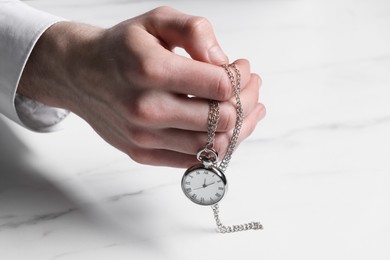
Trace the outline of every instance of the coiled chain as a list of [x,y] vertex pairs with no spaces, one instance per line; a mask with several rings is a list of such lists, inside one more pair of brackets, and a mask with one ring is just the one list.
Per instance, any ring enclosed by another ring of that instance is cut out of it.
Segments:
[[219,206],[220,205],[216,204],[211,206],[213,211],[218,231],[221,233],[230,233],[242,231],[253,230],[260,230],[264,228],[260,222],[251,222],[243,224],[238,225],[226,226],[222,224],[219,215]]

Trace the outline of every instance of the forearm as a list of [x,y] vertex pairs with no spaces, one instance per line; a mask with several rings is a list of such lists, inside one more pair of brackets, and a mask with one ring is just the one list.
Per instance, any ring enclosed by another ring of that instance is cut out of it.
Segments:
[[82,79],[84,75],[90,77],[93,73],[94,67],[92,63],[93,57],[97,57],[97,50],[96,39],[103,30],[93,26],[69,22],[59,22],[48,28],[40,38],[34,48],[28,60],[21,77],[17,91],[20,94],[40,102],[48,106],[59,107],[71,110],[80,95],[78,92],[83,90],[81,84],[85,84]]

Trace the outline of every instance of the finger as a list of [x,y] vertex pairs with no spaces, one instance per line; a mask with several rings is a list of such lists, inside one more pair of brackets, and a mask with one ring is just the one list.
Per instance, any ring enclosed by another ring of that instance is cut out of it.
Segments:
[[[198,163],[195,155],[176,151],[169,145],[161,145],[162,142],[168,142],[163,140],[164,135],[157,135],[145,134],[146,132],[138,128],[137,134],[130,136],[128,132],[124,133],[121,131],[118,132],[114,129],[109,129],[103,128],[102,131],[97,131],[106,141],[128,155],[132,159],[138,163],[151,165],[176,167],[185,168]],[[178,140],[173,139],[168,141],[170,142],[174,142]],[[169,150],[163,149],[165,146]],[[161,149],[157,149],[156,147],[161,147]],[[149,147],[155,147],[153,148],[147,148]]]
[[[207,132],[199,132],[176,129],[142,129],[137,127],[135,128],[129,129],[128,138],[132,142],[133,146],[143,149],[154,150],[168,150],[180,153],[195,155],[200,148],[205,146],[207,139]],[[255,107],[251,112],[244,120],[239,140],[246,139],[253,130],[257,123],[265,114],[265,110],[263,105],[257,103]],[[228,132],[220,133],[216,139],[216,143],[217,151],[224,151],[226,150],[232,134],[232,130]]]
[[190,155],[168,150],[144,149],[139,149],[135,150],[130,151],[132,152],[127,153],[131,159],[139,163],[148,165],[159,166],[164,166],[182,168],[187,168],[195,164],[199,163],[199,162],[194,155]]
[[255,107],[249,115],[245,118],[244,117],[243,126],[241,130],[240,135],[238,139],[238,143],[242,142],[245,139],[251,135],[255,129],[258,123],[264,118],[266,114],[266,110],[265,106],[261,103],[257,103]]
[[136,128],[129,131],[129,139],[131,139],[133,145],[137,147],[142,149],[155,150],[168,150],[186,154],[195,155],[200,148],[205,146],[207,142],[207,133],[203,132],[198,132],[176,129],[157,129],[152,130],[148,129],[142,129]]
[[[252,134],[256,127],[259,121],[264,118],[266,114],[266,110],[264,105],[259,102],[249,115],[244,119],[243,123],[238,139],[237,146],[245,139]],[[214,147],[219,153],[221,160],[226,153],[227,148],[231,140],[232,130],[229,134],[225,133],[217,133],[215,140],[215,143]]]
[[[189,99],[181,98],[181,104],[177,105],[183,108],[179,113],[183,115],[177,114],[179,120],[173,121],[170,122],[172,126],[177,128],[195,131],[205,131],[208,126],[208,122],[209,104],[203,99]],[[236,113],[237,101],[233,96],[228,102],[219,102],[219,119],[217,127],[217,132],[224,132],[232,130],[236,122]],[[240,98],[244,113],[244,117],[251,112],[258,102],[260,83],[258,75],[252,74],[251,79],[241,93]]]
[[[153,128],[175,128],[193,131],[206,131],[208,124],[209,103],[208,100],[197,98],[191,98],[181,95],[175,95],[163,93],[159,93],[158,99],[153,94],[150,98],[142,99],[138,98],[137,102],[128,102],[128,106],[139,106],[130,110],[138,111],[130,114],[129,117],[133,122],[138,121],[141,126]],[[245,115],[250,113],[256,105],[258,101],[260,83],[258,75],[252,74],[250,80],[241,93],[241,101]],[[220,119],[218,124],[217,131],[230,131],[234,127],[236,119],[236,101],[233,97],[230,101],[220,102]]]
[[[234,62],[234,63],[240,74],[241,78],[240,80],[241,90],[243,90],[251,79],[252,75],[251,74],[250,64],[248,60],[244,59],[239,59],[235,61]],[[230,69],[235,76],[235,73],[233,69],[231,67]],[[229,80],[230,86],[231,87],[233,86]]]
[[[240,99],[242,106],[244,117],[246,117],[251,114],[253,109],[257,106],[259,97],[259,92],[261,81],[258,75],[252,74],[250,80],[246,86],[241,92]],[[236,109],[237,111],[237,101],[234,96],[229,102],[220,102],[220,117],[217,130],[219,132],[224,132],[229,131],[233,129],[236,123],[237,114]]]
[[[159,74],[147,78],[156,78],[161,79],[157,82],[150,82],[149,85],[154,85],[156,88],[170,91],[170,92],[187,95],[192,95],[200,98],[211,99],[221,101],[228,101],[233,95],[233,90],[231,82],[226,72],[222,67],[196,61],[174,54],[170,53],[163,66],[159,66],[153,73]],[[250,69],[250,63],[246,60],[239,60],[236,62],[241,74],[241,86],[243,90],[251,78]],[[162,62],[157,60],[153,63],[157,63]]]
[[204,62],[220,65],[228,63],[228,59],[220,47],[215,36],[211,23],[206,19],[202,17],[187,15],[169,7],[160,7],[146,14],[146,16],[150,21],[147,25],[147,30],[162,41],[171,48],[176,46],[184,48],[193,59]]
[[[186,141],[180,140],[184,137],[185,131],[181,131],[184,136],[177,136],[172,140],[165,139],[164,142],[169,145],[160,145],[161,148],[157,149],[153,148],[144,148],[149,146],[144,143],[142,144],[142,148],[135,148],[131,145],[132,149],[125,151],[133,160],[142,164],[161,166],[165,166],[185,168],[197,163],[196,157],[193,155],[204,145],[198,141],[192,142],[194,135],[192,134],[188,139],[188,136],[185,137]],[[254,130],[257,123],[265,116],[265,109],[262,104],[258,104],[251,114],[245,119],[238,141],[239,143],[250,135]],[[221,160],[226,153],[230,141],[231,135],[225,134],[218,134],[216,138],[215,148],[219,153]],[[150,140],[147,142],[153,142],[153,139],[150,139],[150,135],[144,135],[148,138],[141,138],[139,139]],[[190,152],[186,151],[183,145],[188,148]],[[197,139],[200,139],[200,133]],[[167,135],[162,135],[166,138]]]
[[[243,109],[244,117],[246,117],[253,109],[257,104],[259,99],[260,90],[261,84],[261,77],[256,74],[252,74],[251,73],[249,82],[246,84],[245,88],[241,88],[240,99]],[[224,106],[227,106],[234,107],[235,110],[237,106],[237,102],[236,97],[232,97],[229,102],[221,102],[220,105],[222,109],[220,110],[225,111]]]

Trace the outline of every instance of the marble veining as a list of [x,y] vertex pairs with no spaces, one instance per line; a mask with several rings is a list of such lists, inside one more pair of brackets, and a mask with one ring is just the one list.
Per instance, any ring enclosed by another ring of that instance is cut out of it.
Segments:
[[[3,223],[0,226],[0,233],[2,230],[9,229],[14,229],[22,227],[28,225],[33,225],[40,224],[41,222],[54,220],[60,218],[65,215],[69,214],[76,210],[77,209],[68,209],[60,212],[56,212],[34,216],[33,218],[15,222],[11,221]],[[6,219],[13,219],[16,217],[14,216],[6,216],[5,220]]]

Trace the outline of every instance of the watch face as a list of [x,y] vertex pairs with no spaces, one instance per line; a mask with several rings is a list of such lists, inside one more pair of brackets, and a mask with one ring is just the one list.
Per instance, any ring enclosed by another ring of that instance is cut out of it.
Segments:
[[202,165],[197,165],[192,167],[186,171],[182,179],[182,189],[186,196],[192,201],[197,204],[207,206],[212,205],[218,203],[222,199],[225,194],[227,186],[226,179],[224,175],[221,171],[214,167],[207,168]]

